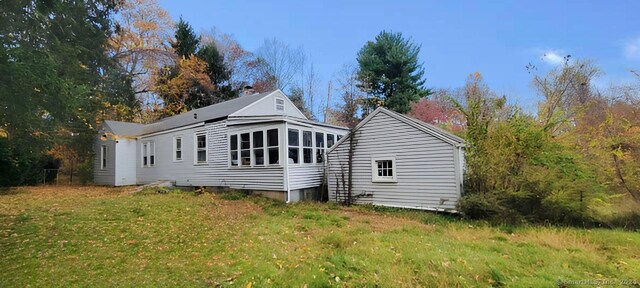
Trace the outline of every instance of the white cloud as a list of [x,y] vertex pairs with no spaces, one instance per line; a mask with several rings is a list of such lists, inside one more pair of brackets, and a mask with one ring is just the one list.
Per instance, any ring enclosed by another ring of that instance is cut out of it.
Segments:
[[547,50],[547,51],[543,53],[542,58],[543,61],[551,65],[556,66],[564,63],[565,61],[564,56],[560,56],[563,54],[559,51],[555,50]]
[[640,59],[640,37],[639,37],[627,42],[624,48],[624,53],[627,58],[631,60],[636,60]]

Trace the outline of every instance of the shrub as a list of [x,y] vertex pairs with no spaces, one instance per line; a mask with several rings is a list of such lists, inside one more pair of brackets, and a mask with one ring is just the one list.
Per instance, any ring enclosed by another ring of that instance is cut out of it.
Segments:
[[90,160],[88,160],[79,165],[78,170],[78,176],[79,180],[82,185],[86,185],[93,182],[93,162]]

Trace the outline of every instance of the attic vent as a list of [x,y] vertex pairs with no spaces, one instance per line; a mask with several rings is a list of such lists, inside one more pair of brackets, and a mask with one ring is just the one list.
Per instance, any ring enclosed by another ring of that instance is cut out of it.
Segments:
[[275,98],[275,107],[276,111],[280,112],[284,112],[285,110],[284,99],[280,98]]

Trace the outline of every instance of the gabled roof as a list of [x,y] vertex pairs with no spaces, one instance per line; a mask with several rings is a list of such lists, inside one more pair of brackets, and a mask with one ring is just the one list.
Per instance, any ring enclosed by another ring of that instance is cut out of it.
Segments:
[[108,120],[104,122],[111,129],[114,134],[122,136],[138,136],[167,130],[199,123],[210,120],[225,118],[234,113],[270,95],[278,90],[263,93],[241,96],[237,98],[216,104],[196,109],[177,115],[165,118],[153,123],[147,124],[141,124],[125,122],[111,121]]
[[[376,116],[381,113],[385,114],[389,116],[414,127],[443,141],[455,146],[464,146],[465,140],[447,131],[435,126],[399,113],[380,107],[379,107],[358,124],[354,129],[354,132],[358,130]],[[326,152],[328,153],[332,151],[342,143],[346,141],[350,135],[349,133],[347,136],[343,137],[331,148]]]
[[105,120],[104,123],[109,129],[113,134],[121,136],[135,136],[139,135],[143,132],[146,125],[137,123],[124,122],[108,120]]

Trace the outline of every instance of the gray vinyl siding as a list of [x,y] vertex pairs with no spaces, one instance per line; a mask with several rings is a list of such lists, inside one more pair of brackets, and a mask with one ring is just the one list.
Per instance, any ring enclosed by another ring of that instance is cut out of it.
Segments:
[[[111,139],[104,140],[103,141],[99,135],[94,142],[94,159],[93,163],[94,181],[95,184],[104,185],[115,185],[115,180],[116,148],[116,141]],[[106,144],[107,148],[107,158],[106,156],[107,164],[104,170],[101,167],[101,146]]]
[[[315,154],[316,132],[322,132],[325,136],[325,146],[327,145],[326,140],[326,135],[327,133],[335,135],[344,135],[347,133],[347,129],[339,129],[309,125],[305,126],[291,124],[287,124],[287,129],[296,129],[300,131],[311,131],[312,133],[313,159],[314,163],[289,164],[288,171],[288,181],[290,190],[295,190],[299,189],[312,188],[321,186],[324,179],[324,163],[315,163],[316,159]],[[302,148],[302,134],[300,134],[300,160],[302,163]],[[334,135],[334,142],[338,138]],[[325,154],[329,147],[325,147]]]
[[323,179],[323,165],[311,164],[313,165],[305,165],[289,166],[289,185],[291,190],[301,189],[308,188],[317,187],[321,186]]
[[[408,124],[384,113],[378,113],[360,128],[356,133],[356,142],[353,160],[353,194],[367,194],[371,196],[359,198],[357,202],[388,206],[425,209],[454,209],[459,197],[459,172],[456,171],[459,154],[458,148]],[[343,168],[346,179],[349,142],[349,138],[328,154],[328,173],[329,199],[336,200],[336,191],[343,195],[342,185],[338,186],[335,182],[340,181]],[[395,156],[395,163],[397,183],[381,183],[372,181],[372,159],[380,156]],[[447,200],[441,204],[442,198]]]
[[[223,120],[201,126],[139,139],[137,147],[137,170],[138,184],[144,184],[160,180],[168,180],[174,182],[179,186],[205,186],[228,187],[239,189],[285,191],[284,182],[284,168],[280,166],[264,167],[253,167],[241,168],[228,166],[228,129],[226,125],[227,121]],[[195,134],[202,131],[206,131],[207,137],[207,146],[208,164],[195,164]],[[154,141],[155,149],[155,167],[142,167],[142,143],[149,140]],[[182,137],[182,161],[174,161],[173,157],[174,149],[173,139],[177,136]],[[280,133],[280,141],[284,141],[281,128]],[[280,156],[284,151],[281,146]]]

